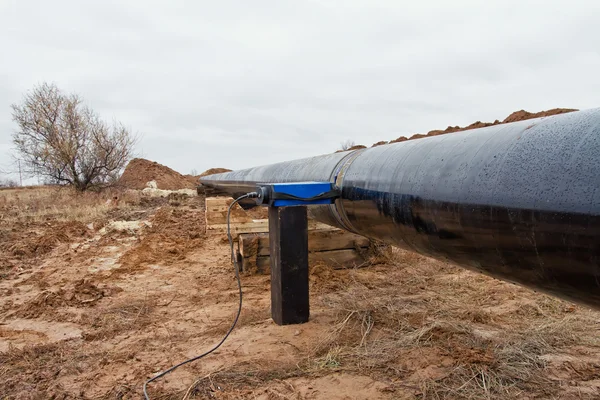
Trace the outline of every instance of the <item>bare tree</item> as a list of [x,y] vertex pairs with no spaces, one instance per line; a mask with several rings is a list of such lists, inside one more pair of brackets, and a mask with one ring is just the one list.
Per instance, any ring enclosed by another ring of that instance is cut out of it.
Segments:
[[345,151],[355,146],[355,142],[350,140],[345,140],[347,141],[343,142],[340,144],[342,152],[343,151]]
[[37,176],[53,183],[71,185],[80,191],[109,186],[114,183],[133,154],[133,150],[136,140],[129,130],[119,123],[107,124],[92,110],[84,104],[82,99],[77,94],[65,94],[53,84],[42,83],[26,94],[21,103],[12,105],[12,116],[19,128],[13,135],[13,142],[23,162],[24,171],[31,175]]

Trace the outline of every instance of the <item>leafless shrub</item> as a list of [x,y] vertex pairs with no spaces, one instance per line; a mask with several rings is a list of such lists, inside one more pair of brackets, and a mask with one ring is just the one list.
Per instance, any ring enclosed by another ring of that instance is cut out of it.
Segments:
[[42,83],[26,94],[21,103],[12,105],[12,118],[19,128],[13,135],[13,142],[23,162],[24,169],[28,174],[40,177],[52,183],[73,186],[79,191],[109,186],[115,182],[132,155],[136,138],[121,124],[116,122],[110,125],[104,121],[92,110],[84,104],[82,99],[77,94],[65,94],[53,84]]
[[350,140],[343,141],[345,142],[340,143],[341,150],[344,151],[348,150],[356,145],[354,141]]

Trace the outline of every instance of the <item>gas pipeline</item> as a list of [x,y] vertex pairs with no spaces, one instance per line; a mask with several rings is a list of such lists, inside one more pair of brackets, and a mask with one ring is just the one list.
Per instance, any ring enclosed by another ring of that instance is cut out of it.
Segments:
[[[258,184],[302,182],[331,182],[341,195],[330,204],[309,206],[310,215],[321,222],[489,275],[572,301],[600,309],[600,108],[424,138],[347,152],[342,152],[207,176],[200,180],[202,185],[223,191],[235,197],[254,191]],[[253,200],[245,199],[245,206],[254,205]]]

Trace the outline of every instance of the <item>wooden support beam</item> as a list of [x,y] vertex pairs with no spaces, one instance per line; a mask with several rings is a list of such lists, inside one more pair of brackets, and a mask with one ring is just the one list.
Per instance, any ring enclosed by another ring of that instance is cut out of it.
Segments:
[[[309,225],[308,238],[309,264],[311,265],[317,262],[324,262],[334,267],[345,268],[352,268],[364,264],[366,254],[370,245],[369,239],[352,233],[334,228],[323,230],[311,230]],[[242,271],[264,274],[270,274],[270,246],[268,233],[244,233],[239,235],[238,240]]]
[[[363,248],[369,247],[370,243],[368,238],[335,228],[331,228],[324,230],[311,230],[309,224],[308,237],[308,248],[309,252],[315,252],[335,250]],[[269,236],[267,232],[266,233],[242,234],[239,239],[240,243],[240,252],[243,257],[255,255],[258,256],[268,256],[270,252]]]
[[[366,260],[364,255],[353,249],[336,250],[315,252],[308,254],[309,265],[313,265],[318,262],[322,262],[331,266],[335,269],[355,268],[365,264]],[[270,274],[270,256],[250,257],[242,258],[240,254],[241,266],[242,271],[246,272],[262,274]]]
[[270,260],[271,266],[271,310],[273,321],[279,325],[295,324],[307,322],[309,318],[309,290],[308,267],[308,224],[306,207],[299,206],[295,207],[269,207],[269,234],[271,254]]
[[[269,230],[269,223],[267,219],[261,220],[254,220],[250,222],[231,222],[231,233],[233,238],[237,240],[238,235],[245,233],[267,233]],[[227,227],[226,222],[222,224],[210,225],[206,225],[206,234],[225,234],[227,231]],[[308,227],[310,230],[325,229],[331,229],[331,227],[311,219],[308,223]]]

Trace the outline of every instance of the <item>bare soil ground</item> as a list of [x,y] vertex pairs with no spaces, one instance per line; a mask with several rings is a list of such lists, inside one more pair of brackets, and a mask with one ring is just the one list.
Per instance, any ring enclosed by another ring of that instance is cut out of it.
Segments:
[[[596,399],[600,392],[600,313],[401,250],[394,250],[391,256],[376,258],[368,268],[337,271],[324,264],[311,266],[311,319],[307,324],[279,327],[270,320],[269,276],[243,276],[244,302],[241,320],[230,338],[219,351],[200,361],[183,367],[148,387],[153,399],[339,399]],[[145,199],[136,192],[120,193],[117,207],[113,193],[77,195],[45,187],[37,190],[0,190],[0,399],[140,399],[143,381],[160,371],[210,348],[227,331],[237,307],[237,291],[226,238],[204,234],[204,202],[201,196],[169,203],[168,199]],[[144,221],[118,230],[110,221]]]

